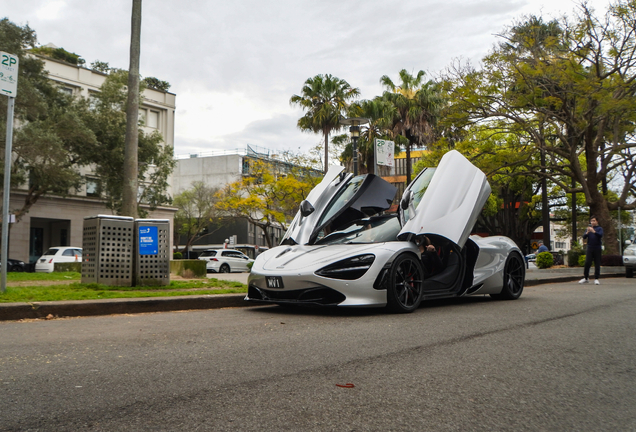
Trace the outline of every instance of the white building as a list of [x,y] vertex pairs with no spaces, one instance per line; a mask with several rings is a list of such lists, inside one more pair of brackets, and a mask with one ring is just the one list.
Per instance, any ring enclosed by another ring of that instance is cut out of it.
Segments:
[[[69,191],[69,195],[65,197],[50,195],[41,197],[20,222],[11,226],[9,244],[9,257],[33,263],[48,248],[54,246],[81,246],[83,234],[83,217],[112,213],[105,205],[103,200],[95,194],[97,179],[88,167],[81,170],[86,177],[86,186],[76,191]],[[49,78],[61,86],[61,90],[75,96],[89,97],[94,93],[98,92],[107,75],[79,66],[66,63],[42,56]],[[148,89],[143,93],[144,99],[139,113],[145,120],[145,131],[150,132],[156,130],[163,136],[165,144],[174,146],[175,94]],[[10,200],[10,210],[21,208],[26,196],[26,185],[12,185]],[[151,213],[152,218],[168,219],[172,222],[175,209],[171,207],[162,207]]]

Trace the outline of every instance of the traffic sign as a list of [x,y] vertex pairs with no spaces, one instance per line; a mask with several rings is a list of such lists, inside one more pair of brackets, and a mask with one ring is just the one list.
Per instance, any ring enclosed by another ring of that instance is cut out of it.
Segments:
[[10,97],[16,97],[17,91],[18,72],[19,60],[17,56],[4,52],[0,52],[0,93]]

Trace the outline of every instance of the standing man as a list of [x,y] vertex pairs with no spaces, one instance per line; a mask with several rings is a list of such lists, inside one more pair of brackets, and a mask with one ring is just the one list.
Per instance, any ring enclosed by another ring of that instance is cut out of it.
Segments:
[[603,228],[598,225],[598,222],[595,216],[590,216],[590,223],[582,239],[587,239],[587,247],[584,271],[584,278],[579,281],[579,283],[589,283],[589,272],[593,259],[595,267],[595,284],[599,285],[602,245]]

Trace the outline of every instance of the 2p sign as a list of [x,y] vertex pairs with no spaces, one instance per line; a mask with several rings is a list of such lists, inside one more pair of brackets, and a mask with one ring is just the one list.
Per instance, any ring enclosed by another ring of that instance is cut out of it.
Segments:
[[18,71],[19,61],[17,56],[4,52],[0,52],[0,93],[10,97],[15,97],[17,93],[17,89]]

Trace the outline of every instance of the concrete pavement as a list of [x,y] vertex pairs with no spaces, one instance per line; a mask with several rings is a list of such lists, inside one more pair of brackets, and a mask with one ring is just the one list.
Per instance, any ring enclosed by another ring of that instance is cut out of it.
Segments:
[[[225,294],[221,295],[211,295],[125,299],[65,301],[23,303],[0,303],[0,320],[11,320],[45,318],[49,316],[58,317],[67,317],[139,313],[236,307],[254,306],[256,304],[243,301],[245,294]],[[542,270],[531,264],[526,271],[525,286],[529,287],[547,283],[574,282],[582,278],[582,268],[558,268]],[[246,284],[248,273],[232,273],[228,274],[208,274],[209,278],[237,281]],[[601,282],[608,277],[625,277],[625,267],[602,267],[601,272]]]

